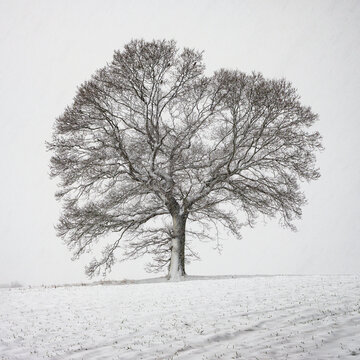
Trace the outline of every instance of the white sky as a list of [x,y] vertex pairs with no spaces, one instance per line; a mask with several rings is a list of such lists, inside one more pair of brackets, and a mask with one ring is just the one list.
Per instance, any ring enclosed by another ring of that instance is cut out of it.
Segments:
[[[200,244],[202,260],[187,267],[188,274],[360,273],[360,152],[359,148],[360,60],[360,1],[352,1],[264,1],[154,1],[33,1],[0,0],[0,119],[1,123],[0,140],[0,284],[16,280],[28,284],[56,283],[85,281],[84,266],[90,257],[72,263],[71,254],[55,235],[54,226],[59,214],[59,204],[54,200],[55,183],[48,178],[48,165],[50,154],[46,153],[44,143],[50,139],[54,120],[72,100],[77,86],[90,77],[95,70],[111,60],[113,51],[135,38],[156,39],[175,39],[180,47],[186,46],[205,51],[205,62],[209,72],[221,67],[234,68],[247,72],[254,70],[262,72],[266,77],[285,77],[297,87],[304,104],[309,105],[321,116],[317,126],[324,138],[325,150],[319,157],[322,179],[303,186],[309,203],[304,209],[302,221],[297,223],[298,233],[282,229],[275,220],[265,224],[261,218],[254,229],[244,229],[242,240],[225,239],[221,256],[208,244]],[[142,269],[143,261],[119,263],[108,277],[113,279],[149,277]]]

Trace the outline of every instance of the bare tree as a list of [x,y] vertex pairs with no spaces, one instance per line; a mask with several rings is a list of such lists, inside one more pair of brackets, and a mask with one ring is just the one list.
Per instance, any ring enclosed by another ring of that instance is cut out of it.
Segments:
[[292,220],[300,217],[305,198],[299,187],[299,181],[316,180],[319,176],[314,153],[322,147],[320,133],[307,131],[318,117],[309,108],[302,106],[295,89],[285,80],[268,80],[258,73],[247,74],[237,71],[223,69],[205,77],[201,53],[190,49],[178,50],[174,41],[151,41],[135,40],[126,45],[123,51],[116,51],[112,62],[96,72],[91,79],[80,86],[73,102],[56,121],[53,138],[48,147],[53,153],[51,160],[51,176],[60,178],[60,189],[55,196],[62,201],[63,212],[57,227],[58,234],[74,252],[75,259],[86,251],[103,236],[110,233],[117,234],[116,240],[105,247],[99,260],[94,259],[86,269],[89,276],[109,270],[114,263],[116,250],[123,248],[123,258],[135,258],[149,252],[154,255],[154,263],[149,268],[159,270],[168,266],[170,279],[178,279],[185,275],[185,258],[198,256],[190,249],[189,240],[215,237],[214,233],[204,231],[219,223],[239,237],[241,224],[239,214],[245,214],[246,223],[252,225],[259,214],[271,217],[278,216],[284,226],[294,229]]

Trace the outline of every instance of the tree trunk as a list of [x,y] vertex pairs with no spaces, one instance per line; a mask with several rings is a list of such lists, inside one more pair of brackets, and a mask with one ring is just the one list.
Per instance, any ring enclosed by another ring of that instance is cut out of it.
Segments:
[[182,279],[186,275],[185,270],[185,236],[186,216],[177,214],[172,216],[173,220],[173,228],[174,236],[172,240],[171,253],[171,257],[169,269],[168,279],[172,281],[177,281]]

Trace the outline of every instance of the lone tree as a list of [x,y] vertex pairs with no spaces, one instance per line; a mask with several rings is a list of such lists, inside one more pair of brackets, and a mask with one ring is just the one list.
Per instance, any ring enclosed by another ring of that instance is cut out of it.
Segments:
[[56,121],[52,141],[46,144],[53,154],[51,161],[51,176],[61,179],[56,197],[61,200],[63,209],[57,228],[58,234],[74,252],[74,259],[90,249],[101,237],[110,233],[118,234],[104,248],[100,259],[94,259],[86,269],[89,276],[110,270],[115,261],[115,252],[121,248],[123,258],[134,258],[149,253],[155,258],[151,269],[160,270],[168,265],[168,279],[175,280],[185,276],[185,260],[196,255],[188,244],[191,238],[214,237],[213,225],[220,224],[237,236],[242,224],[239,214],[243,214],[246,224],[253,225],[257,215],[262,214],[268,217],[279,217],[282,225],[294,229],[292,221],[300,217],[305,198],[299,187],[299,181],[317,179],[320,175],[315,163],[315,151],[321,148],[321,136],[308,130],[317,118],[310,108],[301,105],[295,89],[285,80],[268,80],[258,73],[246,74],[238,71],[222,69],[209,76],[205,75],[201,52],[186,48],[180,51],[174,41],[151,41],[135,40],[126,45],[123,51],[115,51],[112,62],[99,70],[87,81],[79,87],[73,102]]

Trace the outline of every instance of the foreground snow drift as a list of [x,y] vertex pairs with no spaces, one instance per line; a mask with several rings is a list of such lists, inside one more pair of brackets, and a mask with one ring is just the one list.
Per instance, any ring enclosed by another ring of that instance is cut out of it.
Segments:
[[314,359],[353,358],[360,355],[360,276],[275,276],[212,280],[204,280],[173,283],[152,283],[148,284],[50,288],[14,289],[0,289],[0,359],[201,359]]

